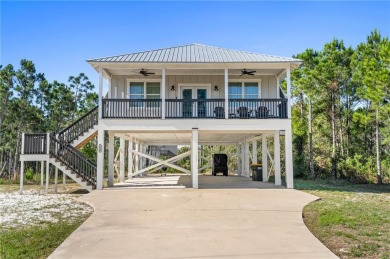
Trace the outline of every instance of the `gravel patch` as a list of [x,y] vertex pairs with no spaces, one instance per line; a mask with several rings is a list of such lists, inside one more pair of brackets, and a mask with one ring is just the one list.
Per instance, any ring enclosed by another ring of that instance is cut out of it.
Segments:
[[87,215],[93,212],[92,208],[86,204],[75,201],[77,195],[65,194],[45,194],[36,190],[26,190],[21,196],[18,192],[0,193],[0,229],[17,228],[27,226],[34,226],[46,223],[54,223],[65,220],[71,222],[80,216]]

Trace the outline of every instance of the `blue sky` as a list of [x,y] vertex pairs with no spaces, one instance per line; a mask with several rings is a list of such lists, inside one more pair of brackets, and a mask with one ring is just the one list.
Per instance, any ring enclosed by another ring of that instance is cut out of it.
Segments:
[[300,2],[289,1],[277,2],[225,2],[221,1],[215,2],[204,1],[200,2],[163,2],[159,1],[147,2],[119,1],[112,2],[100,1],[69,1],[65,2],[55,1],[0,1],[1,13],[1,38],[0,61],[3,66],[10,63],[17,67],[22,58],[31,60],[35,63],[38,72],[43,72],[49,81],[57,80],[65,83],[68,77],[82,72],[86,73],[94,84],[98,84],[98,74],[84,61],[88,59],[192,43],[196,43],[283,56],[291,56],[301,52],[308,48],[321,49],[324,44],[335,38],[343,39],[346,45],[355,46],[366,39],[371,30],[377,28],[383,36],[390,36],[390,2],[360,2],[339,2],[335,1],[317,2],[304,1]]

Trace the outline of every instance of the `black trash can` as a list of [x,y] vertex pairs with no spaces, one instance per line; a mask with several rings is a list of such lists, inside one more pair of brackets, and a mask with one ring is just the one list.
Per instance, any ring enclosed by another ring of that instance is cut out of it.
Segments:
[[252,173],[252,180],[255,181],[263,181],[262,168],[262,164],[251,164],[250,166]]

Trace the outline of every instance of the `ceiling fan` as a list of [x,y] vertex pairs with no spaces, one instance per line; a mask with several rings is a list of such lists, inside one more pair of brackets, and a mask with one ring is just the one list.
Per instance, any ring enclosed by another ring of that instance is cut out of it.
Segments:
[[247,71],[246,69],[242,69],[244,70],[241,70],[241,75],[240,76],[246,75],[250,75],[253,76],[256,71]]
[[139,71],[139,75],[140,74],[144,76],[154,75],[156,73],[150,72],[149,73],[146,69],[145,71],[143,68]]

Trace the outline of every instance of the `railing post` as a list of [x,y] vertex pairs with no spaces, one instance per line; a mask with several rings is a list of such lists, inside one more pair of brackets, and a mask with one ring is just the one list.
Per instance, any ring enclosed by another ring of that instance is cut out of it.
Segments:
[[165,119],[165,115],[166,109],[165,111],[166,103],[165,104],[166,96],[166,70],[164,67],[162,70],[162,74],[161,91],[161,111],[162,119]]
[[24,154],[25,146],[25,133],[22,133],[22,145],[21,154],[23,155]]
[[224,88],[225,104],[224,110],[225,112],[225,119],[228,119],[229,117],[229,112],[228,114],[229,109],[228,104],[228,70],[229,69],[225,68],[224,73]]
[[102,102],[103,86],[103,68],[101,67],[99,67],[99,100],[98,104],[99,108],[99,119],[102,119]]
[[46,143],[46,154],[48,154],[49,156],[50,152],[50,133],[47,133],[47,137],[45,138],[47,138]]
[[291,118],[291,88],[290,71],[290,67],[287,67],[286,70],[286,74],[287,90],[287,114],[288,118]]

